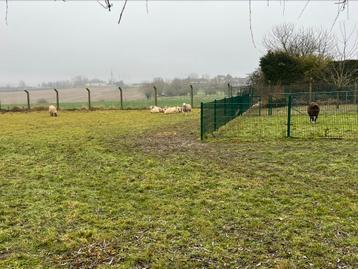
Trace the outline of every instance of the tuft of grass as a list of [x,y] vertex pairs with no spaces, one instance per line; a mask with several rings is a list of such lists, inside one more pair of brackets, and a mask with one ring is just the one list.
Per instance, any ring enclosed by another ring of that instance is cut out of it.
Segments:
[[357,142],[353,140],[297,140],[281,139],[262,141],[252,141],[227,138],[200,143],[199,138],[199,110],[189,114],[174,115],[152,114],[147,111],[128,111],[62,112],[58,118],[50,118],[46,112],[0,114],[0,123],[3,127],[0,140],[0,268],[277,268],[356,268],[358,261],[358,185]]

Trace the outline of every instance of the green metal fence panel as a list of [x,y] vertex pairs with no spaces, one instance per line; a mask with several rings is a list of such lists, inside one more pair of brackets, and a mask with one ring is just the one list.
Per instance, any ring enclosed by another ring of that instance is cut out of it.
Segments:
[[[333,92],[297,92],[289,94],[274,94],[270,97],[267,95],[262,97],[249,95],[242,95],[215,101],[215,107],[214,102],[203,104],[202,130],[203,138],[208,134],[215,132],[214,134],[222,138],[245,139],[275,139],[289,137],[310,139],[315,137],[320,138],[337,138],[358,139],[358,105],[357,94],[354,90],[350,91],[340,91]],[[320,109],[317,122],[311,122],[308,113],[308,109],[310,100],[318,104]]]
[[252,106],[252,96],[248,94],[237,96],[233,96],[229,98],[225,98],[211,102],[205,103],[201,103],[201,139],[203,140],[207,134],[211,133],[218,130],[219,128],[235,118],[242,115]]

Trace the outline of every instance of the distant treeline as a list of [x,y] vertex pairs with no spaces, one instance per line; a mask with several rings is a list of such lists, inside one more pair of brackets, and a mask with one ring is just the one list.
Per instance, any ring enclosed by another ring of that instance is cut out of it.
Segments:
[[107,81],[96,78],[90,79],[86,77],[82,76],[76,76],[71,79],[67,80],[59,80],[57,81],[43,82],[36,86],[38,87],[31,87],[27,85],[25,81],[20,81],[17,86],[12,86],[8,85],[0,88],[0,90],[8,90],[10,89],[15,90],[19,90],[35,88],[40,88],[44,89],[53,88],[65,89],[70,88],[98,86],[98,87],[105,86],[115,86],[126,87],[126,84],[122,81],[109,80]]
[[105,81],[97,78],[89,79],[85,77],[81,76],[76,76],[70,80],[66,80],[51,82],[45,82],[41,83],[40,87],[43,88],[72,88],[88,86],[103,86],[112,85],[119,86],[123,87],[127,85],[122,81],[112,81],[114,80]]
[[247,79],[245,78],[232,77],[231,75],[219,75],[212,78],[205,76],[201,77],[197,77],[190,76],[186,78],[182,79],[176,78],[172,80],[165,80],[161,78],[156,78],[150,82],[141,84],[141,90],[145,95],[148,100],[154,95],[153,86],[156,87],[160,96],[181,96],[188,95],[190,91],[190,85],[192,85],[194,90],[194,94],[197,94],[199,92],[209,95],[216,94],[228,91],[228,83],[235,86],[246,85]]
[[162,78],[155,78],[150,82],[139,83],[131,85],[130,84],[126,84],[122,81],[105,81],[97,78],[89,79],[83,76],[77,76],[69,80],[63,80],[40,83],[37,87],[29,87],[24,81],[20,81],[17,87],[12,86],[0,87],[0,91],[32,89],[53,89],[55,88],[60,89],[92,87],[121,87],[124,89],[130,87],[139,88],[142,93],[149,99],[154,95],[154,86],[157,88],[159,96],[184,96],[190,94],[190,85],[192,85],[194,90],[194,94],[201,93],[207,95],[212,95],[220,93],[228,93],[228,84],[235,86],[246,86],[249,78],[244,78],[234,77],[228,74],[229,75],[218,75],[211,78],[205,75],[199,77],[198,75],[192,75],[185,78],[177,78],[170,80],[165,80]]

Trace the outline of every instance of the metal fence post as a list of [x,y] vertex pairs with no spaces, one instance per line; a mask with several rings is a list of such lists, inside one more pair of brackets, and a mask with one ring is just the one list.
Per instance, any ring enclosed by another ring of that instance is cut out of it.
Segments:
[[201,141],[203,141],[204,137],[204,125],[203,110],[203,102],[201,102],[200,107],[200,133]]
[[58,111],[59,109],[59,94],[57,89],[54,89],[54,90],[56,94],[56,107]]
[[214,103],[214,130],[218,129],[217,128],[217,102],[215,98]]
[[155,106],[157,106],[157,98],[158,94],[156,86],[153,86],[154,92],[154,93]]
[[309,85],[309,103],[313,102],[312,101],[312,78],[310,78]]
[[88,95],[88,109],[91,110],[91,93],[89,88],[86,88]]
[[230,104],[231,110],[231,118],[232,120],[235,116],[234,102],[234,98],[232,96],[230,99],[231,106]]
[[223,100],[224,100],[224,115],[226,119],[227,111],[227,104],[226,106],[227,102],[227,98],[225,96]]
[[259,96],[259,116],[261,116],[261,109],[262,101],[261,96]]
[[288,106],[287,123],[287,137],[291,137],[291,118],[292,102],[292,97],[290,94],[288,97]]
[[31,108],[30,105],[30,98],[29,91],[28,90],[24,90],[25,94],[26,92],[27,100],[27,106],[29,112]]
[[271,82],[272,81],[268,80],[268,93],[271,94],[273,93],[271,86]]
[[123,109],[123,92],[121,87],[118,87],[118,88],[120,92],[120,107],[122,111]]
[[[354,88],[354,104],[357,104],[357,81],[355,81]],[[358,104],[357,106],[357,113],[358,111]]]
[[271,116],[272,116],[272,104],[273,102],[272,97],[270,94],[268,101],[268,115]]
[[194,86],[190,85],[190,90],[191,104],[192,108],[194,108],[194,103],[193,96],[194,94],[193,87]]

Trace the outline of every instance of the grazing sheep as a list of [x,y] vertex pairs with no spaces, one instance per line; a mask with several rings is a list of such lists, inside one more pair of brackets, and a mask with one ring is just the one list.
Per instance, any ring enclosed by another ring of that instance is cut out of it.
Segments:
[[58,115],[58,113],[56,107],[52,105],[50,105],[49,107],[49,111],[51,118],[53,116],[57,117]]
[[178,113],[182,112],[182,108],[177,106],[175,107],[167,107],[169,108],[165,109],[164,114],[171,114]]
[[161,108],[157,106],[150,106],[150,109],[151,113],[160,113],[165,111]]
[[252,109],[259,108],[261,105],[261,101],[260,101],[256,103],[251,106],[250,109]]
[[251,113],[255,113],[255,111],[256,109],[261,107],[262,104],[260,100],[259,102],[258,102],[254,104],[250,107],[244,112],[241,112],[241,108],[239,106],[239,108],[236,112],[237,115],[243,115]]
[[189,104],[183,103],[182,108],[182,112],[191,112],[192,110],[192,106]]
[[307,109],[308,114],[310,118],[310,122],[312,123],[316,123],[320,109],[318,104],[314,102],[313,102],[311,103],[310,103]]

